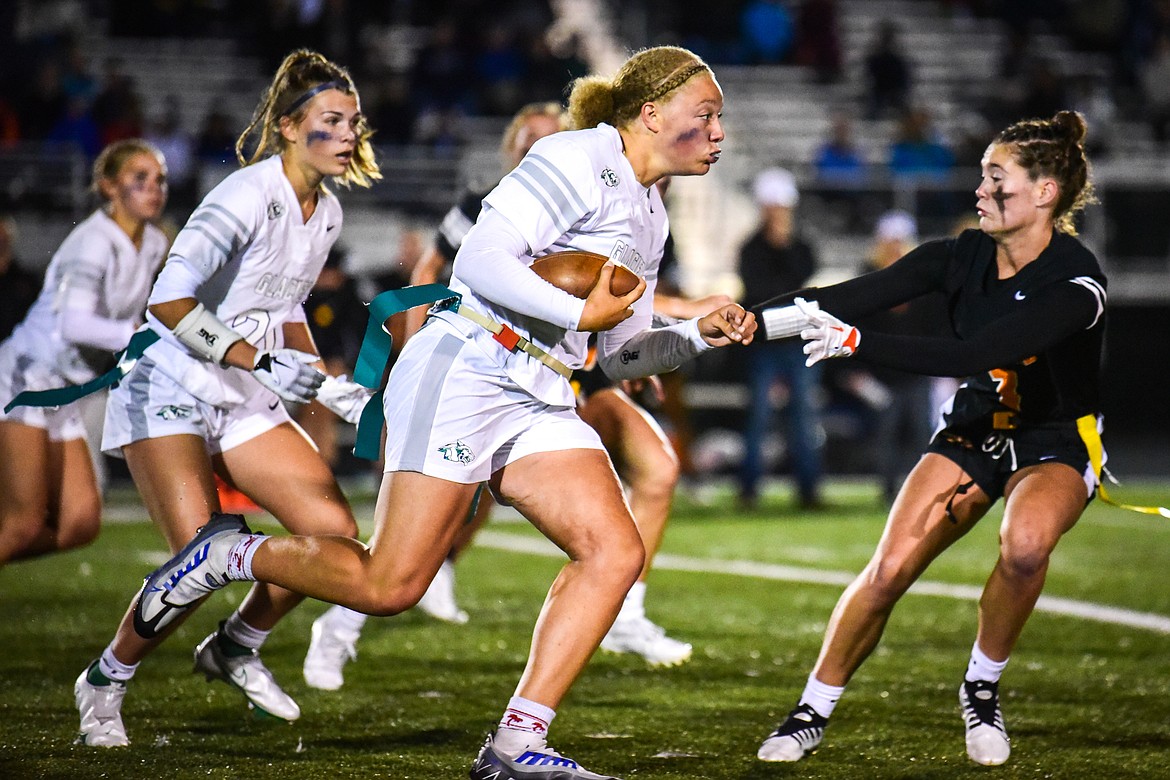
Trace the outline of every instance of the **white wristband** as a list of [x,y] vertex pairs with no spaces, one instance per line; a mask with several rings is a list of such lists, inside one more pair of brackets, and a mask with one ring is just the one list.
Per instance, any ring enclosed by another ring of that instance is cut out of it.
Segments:
[[218,364],[222,364],[226,353],[231,345],[243,338],[206,309],[202,303],[197,303],[194,309],[181,319],[172,330],[173,334],[193,352]]
[[[772,340],[797,336],[810,323],[807,313],[794,305],[775,307],[763,310],[762,315],[767,340]],[[819,310],[819,304],[815,301],[808,301],[805,307]]]

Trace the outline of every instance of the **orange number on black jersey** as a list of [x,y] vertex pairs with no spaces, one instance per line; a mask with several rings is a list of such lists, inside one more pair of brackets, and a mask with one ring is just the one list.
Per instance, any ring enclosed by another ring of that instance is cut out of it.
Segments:
[[1016,413],[1020,408],[1020,398],[1018,392],[1018,377],[1016,372],[998,368],[990,370],[989,374],[996,385],[996,389],[1001,403],[1013,411],[1009,412],[997,412],[994,416],[994,429],[1012,429],[1016,427]]

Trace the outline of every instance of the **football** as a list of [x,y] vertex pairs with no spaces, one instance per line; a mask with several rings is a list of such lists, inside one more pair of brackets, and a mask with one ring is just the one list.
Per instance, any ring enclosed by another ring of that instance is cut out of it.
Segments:
[[[530,267],[538,275],[555,286],[579,298],[586,298],[599,279],[602,267],[608,258],[600,254],[584,251],[568,250],[547,255],[536,259]],[[626,295],[637,286],[639,279],[634,273],[620,265],[615,265],[610,290],[616,296]]]

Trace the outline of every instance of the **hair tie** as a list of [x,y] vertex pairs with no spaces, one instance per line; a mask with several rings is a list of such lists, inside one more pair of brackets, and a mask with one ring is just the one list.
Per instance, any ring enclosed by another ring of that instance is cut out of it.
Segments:
[[309,89],[292,102],[290,106],[282,112],[281,116],[287,116],[292,114],[300,107],[316,95],[324,91],[331,89],[337,89],[343,92],[348,91],[348,85],[345,81],[339,80],[334,80],[319,84]]

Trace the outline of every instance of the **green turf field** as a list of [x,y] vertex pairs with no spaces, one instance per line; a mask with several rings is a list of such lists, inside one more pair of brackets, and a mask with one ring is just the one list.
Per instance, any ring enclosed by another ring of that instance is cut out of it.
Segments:
[[[833,583],[864,565],[885,519],[872,489],[843,485],[830,488],[831,511],[797,516],[785,495],[770,496],[758,512],[740,513],[725,492],[702,504],[681,498],[647,597],[649,616],[697,647],[693,661],[678,669],[653,671],[634,657],[597,655],[553,724],[552,745],[592,769],[630,778],[1170,778],[1170,521],[1094,505],[1057,551],[1045,595],[1133,611],[1103,616],[1149,621],[1149,628],[1046,612],[1034,615],[1002,683],[1003,704],[1014,747],[1009,765],[992,769],[974,766],[965,756],[956,692],[974,635],[975,609],[963,586],[980,586],[996,557],[996,512],[926,573],[934,592],[907,595],[895,612],[882,645],[856,676],[817,754],[796,765],[766,765],[755,760],[757,745],[794,703],[816,654],[826,619],[842,587]],[[72,680],[105,645],[140,579],[158,560],[164,545],[129,494],[111,499],[110,515],[131,521],[108,523],[96,544],[86,550],[0,569],[0,778],[462,778],[483,737],[494,725],[522,670],[532,623],[558,564],[526,523],[500,521],[459,566],[458,596],[473,620],[458,628],[413,613],[369,621],[340,693],[308,690],[299,674],[311,622],[325,606],[309,602],[280,625],[263,650],[266,662],[305,712],[295,725],[251,718],[236,692],[190,674],[192,649],[245,592],[239,585],[218,594],[138,670],[122,709],[133,746],[106,751],[76,746]],[[1118,490],[1133,502],[1167,502],[1170,486]],[[357,501],[358,517],[369,518],[369,502]],[[717,573],[734,565],[747,573]]]

